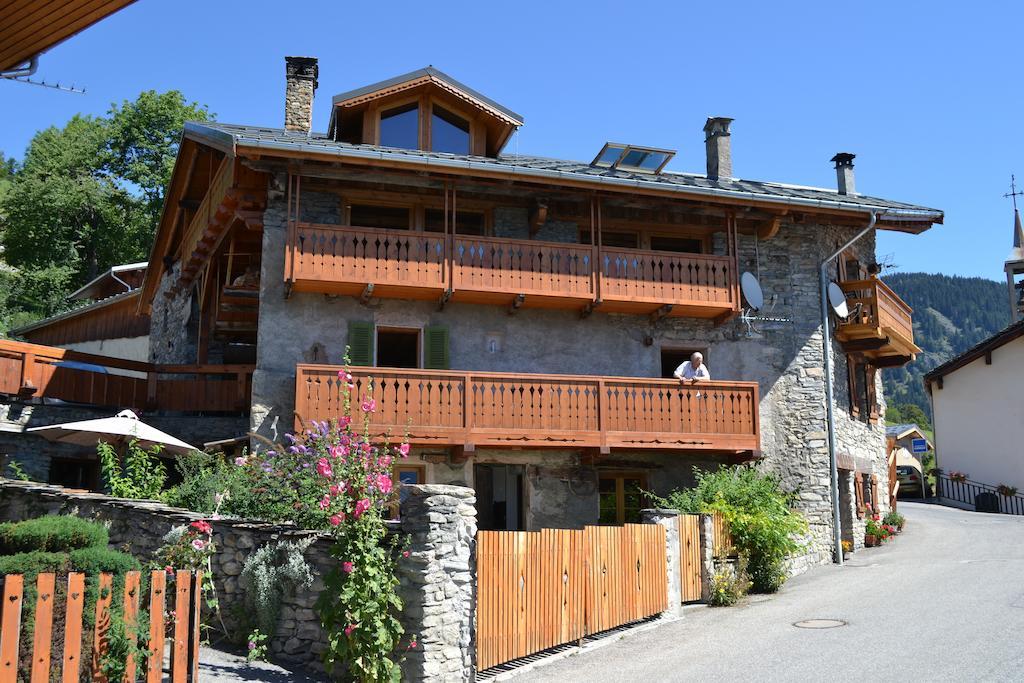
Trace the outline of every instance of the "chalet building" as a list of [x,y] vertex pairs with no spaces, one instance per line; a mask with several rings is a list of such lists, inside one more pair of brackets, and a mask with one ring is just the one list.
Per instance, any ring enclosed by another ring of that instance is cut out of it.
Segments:
[[[305,421],[333,419],[342,409],[338,373],[348,352],[358,395],[375,398],[374,432],[408,435],[414,452],[395,472],[402,481],[465,484],[475,488],[481,529],[528,529],[636,520],[647,491],[659,494],[694,483],[694,469],[748,461],[779,475],[811,522],[807,561],[830,558],[833,530],[819,265],[867,227],[919,234],[943,219],[941,211],[858,194],[854,187],[853,154],[836,154],[837,190],[739,179],[731,161],[731,118],[694,122],[692,146],[704,141],[706,174],[665,171],[674,151],[595,140],[594,159],[574,162],[504,152],[524,117],[431,67],[336,95],[322,120],[327,132],[313,132],[312,101],[320,79],[315,58],[286,58],[285,126],[281,129],[221,123],[187,123],[139,299],[139,312],[150,317],[149,363],[156,367],[222,368],[238,374],[226,384],[244,390],[251,431],[276,441]],[[910,310],[877,276],[872,231],[827,264],[849,308],[829,321],[835,370],[835,429],[844,536],[860,543],[863,505],[888,487],[880,368],[902,365],[915,356]],[[703,354],[714,381],[681,387],[672,372],[696,350]]]
[[10,331],[11,335],[34,343],[129,360],[146,361],[149,355],[149,317],[139,313],[139,295],[146,268],[146,262],[113,266],[70,295],[69,300],[79,305],[72,310]]

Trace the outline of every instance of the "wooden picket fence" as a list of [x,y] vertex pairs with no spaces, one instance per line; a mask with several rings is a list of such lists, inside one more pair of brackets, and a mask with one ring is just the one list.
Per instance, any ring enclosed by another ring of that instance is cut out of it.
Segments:
[[477,667],[482,670],[562,644],[580,641],[583,637],[658,614],[667,608],[667,566],[665,528],[659,525],[628,524],[621,527],[587,527],[582,530],[546,529],[534,532],[482,531],[477,533]]
[[[16,683],[19,679],[39,683],[55,680],[58,669],[62,683],[76,683],[80,680],[84,609],[93,609],[95,616],[90,673],[92,682],[109,683],[100,670],[100,655],[110,647],[107,640],[111,616],[113,575],[104,572],[99,578],[99,594],[94,605],[85,605],[85,574],[75,572],[67,575],[66,601],[62,605],[65,627],[60,652],[52,652],[56,576],[52,573],[40,573],[36,580],[36,601],[33,621],[31,672],[18,671],[24,592],[24,576],[11,574],[3,577],[3,605],[0,617],[0,683]],[[171,622],[165,624],[166,594],[166,575],[164,571],[151,571],[148,602],[149,624],[149,654],[143,667],[129,657],[124,683],[134,683],[144,673],[146,683],[160,683],[164,680],[163,669],[167,626],[173,627],[170,645],[170,683],[194,683],[198,681],[202,573],[179,570],[175,575]],[[129,635],[134,641],[131,626],[138,623],[140,605],[141,573],[134,571],[126,573],[124,585],[124,618]]]
[[718,558],[724,558],[736,555],[733,540],[728,525],[723,516],[719,513],[713,513],[712,517],[713,531],[713,557]]

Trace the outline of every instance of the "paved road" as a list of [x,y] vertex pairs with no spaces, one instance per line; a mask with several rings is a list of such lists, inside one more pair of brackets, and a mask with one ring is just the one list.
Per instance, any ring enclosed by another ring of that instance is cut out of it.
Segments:
[[[603,648],[518,675],[516,681],[654,682],[719,680],[796,681],[906,680],[911,681],[1024,681],[1024,518],[973,513],[918,503],[899,504],[909,523],[903,534],[885,547],[858,552],[845,567],[819,567],[789,582],[776,597],[753,597],[744,605],[727,609],[698,607],[686,612],[684,619],[623,640]],[[847,626],[825,630],[810,630],[793,627],[793,622],[815,618],[847,620]]]

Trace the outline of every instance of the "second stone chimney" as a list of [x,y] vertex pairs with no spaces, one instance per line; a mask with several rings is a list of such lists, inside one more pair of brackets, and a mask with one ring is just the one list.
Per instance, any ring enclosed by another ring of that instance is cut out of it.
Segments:
[[709,117],[704,126],[707,163],[707,178],[714,180],[732,177],[731,142],[730,125],[733,119],[724,117]]
[[286,56],[286,80],[285,119],[284,128],[288,131],[309,133],[312,125],[312,116],[313,98],[318,85],[318,61],[316,57]]
[[837,184],[838,192],[844,195],[855,194],[854,166],[853,161],[856,155],[849,153],[838,153],[830,160],[835,163],[835,167],[837,175]]

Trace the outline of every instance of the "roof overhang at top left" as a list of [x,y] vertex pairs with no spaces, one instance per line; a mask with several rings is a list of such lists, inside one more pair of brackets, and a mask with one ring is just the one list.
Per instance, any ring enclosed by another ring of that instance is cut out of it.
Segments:
[[41,54],[135,1],[131,0],[9,0],[2,9],[4,15],[0,24],[0,75],[31,75],[23,72],[36,63]]

